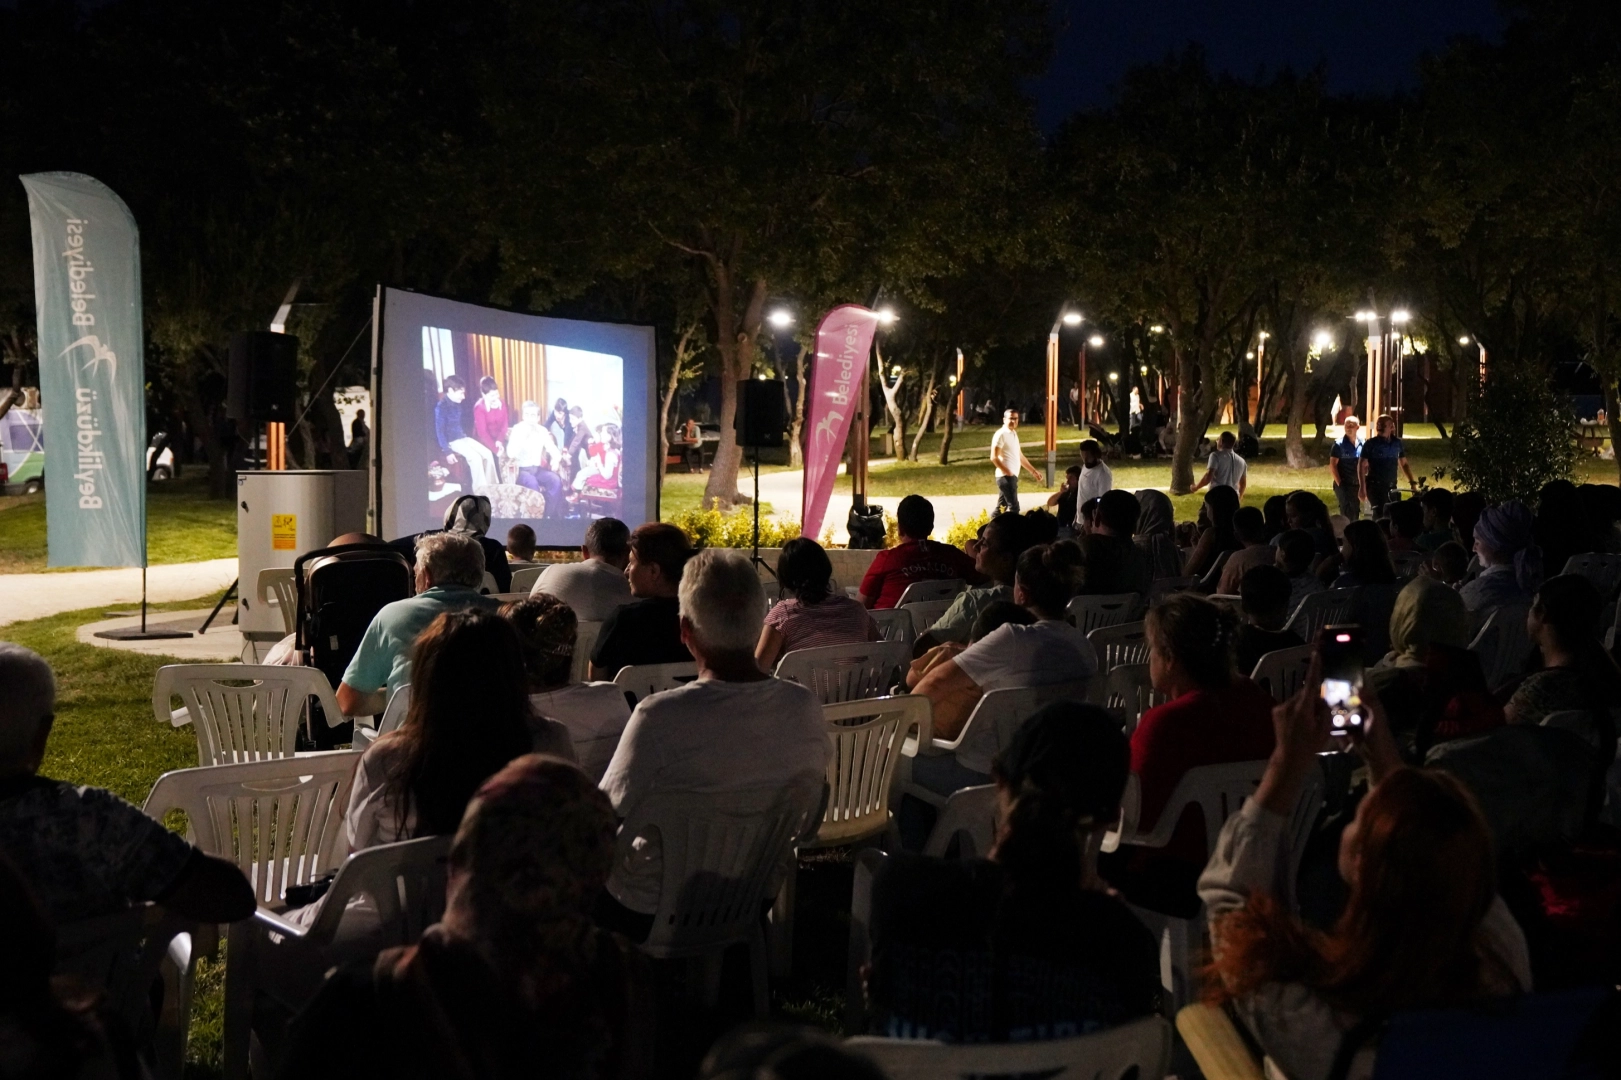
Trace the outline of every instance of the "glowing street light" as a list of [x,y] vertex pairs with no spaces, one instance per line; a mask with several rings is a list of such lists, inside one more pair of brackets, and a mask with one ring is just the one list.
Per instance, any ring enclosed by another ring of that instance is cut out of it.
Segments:
[[1246,359],[1255,359],[1256,353],[1252,350],[1246,352]]
[[784,309],[777,309],[770,312],[767,317],[769,324],[777,329],[785,329],[793,325],[795,320],[792,314]]
[[1117,372],[1111,370],[1108,374],[1108,380],[1112,383],[1117,383],[1119,377]]
[[1472,338],[1467,335],[1462,335],[1457,340],[1459,345],[1464,346],[1471,344]]
[[1377,313],[1371,310],[1362,310],[1355,313],[1354,317],[1356,321],[1363,322],[1372,322],[1377,321],[1378,317]]
[[1404,309],[1396,309],[1391,313],[1390,318],[1391,323],[1395,325],[1402,325],[1409,321],[1410,317],[1410,313]]
[[1088,344],[1094,348],[1101,347],[1104,343],[1104,338],[1100,335],[1093,334],[1088,340]]
[[1072,327],[1080,325],[1084,320],[1084,316],[1080,313],[1071,311],[1063,313],[1061,320],[1064,325]]
[[1334,344],[1334,340],[1331,334],[1325,330],[1318,330],[1313,338],[1313,343],[1316,348],[1320,350],[1325,350],[1329,348]]
[[1157,335],[1165,332],[1164,326],[1160,324],[1154,324],[1149,327],[1149,333]]
[[1139,374],[1145,377],[1148,373],[1148,368],[1145,364],[1139,367]]
[[892,308],[888,307],[884,307],[876,312],[876,317],[880,325],[888,326],[893,324],[898,321],[898,316]]

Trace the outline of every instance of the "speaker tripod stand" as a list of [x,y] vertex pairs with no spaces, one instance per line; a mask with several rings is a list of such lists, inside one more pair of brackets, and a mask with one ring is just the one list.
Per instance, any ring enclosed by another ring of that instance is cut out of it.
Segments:
[[751,446],[752,456],[752,478],[753,486],[752,497],[753,503],[752,548],[751,563],[764,570],[775,580],[776,576],[774,569],[759,556],[760,544],[760,471],[759,446]]

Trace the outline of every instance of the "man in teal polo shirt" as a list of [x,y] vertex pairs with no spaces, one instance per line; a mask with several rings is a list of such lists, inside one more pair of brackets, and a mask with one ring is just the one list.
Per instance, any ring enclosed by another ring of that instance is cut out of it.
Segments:
[[496,611],[500,602],[477,593],[485,572],[484,553],[476,538],[464,533],[436,532],[423,535],[415,542],[415,596],[385,605],[372,620],[337,689],[337,702],[346,716],[381,715],[389,695],[410,680],[411,652],[417,636],[442,612],[474,608]]

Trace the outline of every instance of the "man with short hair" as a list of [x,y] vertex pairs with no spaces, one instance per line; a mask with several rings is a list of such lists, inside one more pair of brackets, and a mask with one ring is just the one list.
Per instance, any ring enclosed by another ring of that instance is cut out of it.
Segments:
[[1020,515],[1002,514],[994,517],[981,529],[979,537],[967,545],[983,584],[970,587],[957,595],[944,614],[915,642],[914,656],[919,656],[935,645],[947,642],[968,643],[977,617],[993,602],[1013,600],[1013,583],[1018,557],[1029,544],[1031,528]]
[[1256,566],[1269,566],[1274,564],[1275,554],[1269,542],[1264,514],[1258,507],[1241,507],[1233,517],[1233,529],[1243,547],[1230,555],[1224,566],[1216,591],[1221,594],[1232,595],[1238,593],[1239,585],[1247,571]]
[[435,434],[445,465],[453,465],[466,458],[473,487],[496,484],[499,480],[494,455],[482,443],[466,434],[463,422],[463,406],[466,396],[466,383],[460,376],[450,375],[443,379],[443,395],[435,406]]
[[[679,581],[680,636],[699,668],[698,681],[641,699],[634,710],[601,783],[622,821],[653,795],[668,793],[711,793],[793,787],[803,783],[809,789],[822,782],[831,752],[820,703],[808,688],[768,676],[755,661],[754,650],[763,628],[765,598],[756,570],[740,553],[709,547],[692,556]],[[599,922],[640,942],[647,938],[662,892],[661,839],[656,832],[634,839],[631,858],[617,862],[606,886],[613,902],[599,909]]]
[[1083,524],[1079,517],[1079,509],[1095,498],[1099,498],[1113,489],[1112,471],[1104,461],[1100,445],[1095,439],[1086,439],[1080,445],[1082,468],[1077,482],[1076,515],[1071,519],[1076,533],[1082,532]]
[[1361,512],[1361,460],[1364,444],[1359,436],[1360,422],[1356,416],[1346,416],[1343,422],[1343,436],[1331,446],[1328,466],[1340,513],[1350,521],[1358,520]]
[[1430,487],[1418,498],[1422,509],[1422,529],[1415,542],[1417,549],[1426,553],[1432,553],[1444,544],[1453,541],[1451,522],[1454,497],[1452,492],[1447,488]]
[[896,511],[897,527],[901,543],[876,554],[859,587],[860,600],[867,608],[886,609],[896,607],[908,587],[915,582],[960,578],[972,584],[983,580],[975,569],[973,560],[957,548],[930,540],[934,524],[934,510],[930,501],[914,493],[902,499]]
[[1077,540],[1085,558],[1078,595],[1108,595],[1132,592],[1147,593],[1153,577],[1145,554],[1132,540],[1141,508],[1135,496],[1129,490],[1107,491],[1099,498],[1089,531]]
[[1293,611],[1290,605],[1292,590],[1289,578],[1276,565],[1264,564],[1251,567],[1242,577],[1236,589],[1241,598],[1242,623],[1238,634],[1236,656],[1240,674],[1247,677],[1252,674],[1260,658],[1270,652],[1305,645],[1299,634],[1283,629]]
[[1290,529],[1279,535],[1275,547],[1275,564],[1289,579],[1290,584],[1289,611],[1295,610],[1303,598],[1313,592],[1321,591],[1327,587],[1312,573],[1312,565],[1316,557],[1316,543],[1311,533],[1301,529]]
[[621,606],[631,602],[633,596],[624,574],[630,555],[630,531],[624,522],[613,518],[599,518],[588,526],[581,549],[582,562],[554,564],[543,571],[532,588],[531,595],[549,594],[565,602],[581,621],[604,622]]
[[38,775],[53,726],[56,690],[51,667],[35,652],[16,644],[0,642],[0,785],[0,848],[32,886],[46,913],[57,924],[110,914],[136,904],[155,902],[180,915],[206,923],[233,922],[253,915],[256,900],[250,883],[233,863],[205,854],[131,804],[103,789],[51,780]]
[[604,621],[591,657],[590,675],[593,680],[612,680],[624,666],[687,662],[693,659],[681,635],[678,598],[685,565],[693,553],[689,538],[681,529],[669,523],[643,523],[629,537],[625,576],[632,600],[613,609]]
[[1235,452],[1236,436],[1230,431],[1223,431],[1218,438],[1218,448],[1208,456],[1206,472],[1190,491],[1196,492],[1208,485],[1233,487],[1242,498],[1247,486],[1247,462]]
[[995,471],[998,494],[996,513],[1010,512],[1019,514],[1018,487],[1021,467],[1029,470],[1039,484],[1043,477],[1023,454],[1017,431],[1020,415],[1017,409],[1009,408],[1003,413],[1003,424],[993,436],[990,454]]
[[1403,441],[1396,433],[1395,419],[1387,414],[1379,416],[1376,422],[1376,435],[1364,444],[1360,462],[1362,497],[1368,501],[1373,516],[1378,517],[1386,503],[1390,501],[1399,481],[1398,468],[1405,473],[1410,487],[1416,490],[1417,483],[1407,459]]
[[534,565],[537,546],[536,536],[532,527],[520,522],[509,529],[507,535],[506,548],[510,567],[519,568]]
[[442,612],[475,608],[495,612],[501,603],[478,592],[485,570],[483,550],[477,538],[469,534],[449,531],[421,534],[415,544],[415,596],[385,604],[372,619],[336,690],[337,701],[346,716],[380,715],[385,709],[388,696],[410,681],[411,653],[417,636]]

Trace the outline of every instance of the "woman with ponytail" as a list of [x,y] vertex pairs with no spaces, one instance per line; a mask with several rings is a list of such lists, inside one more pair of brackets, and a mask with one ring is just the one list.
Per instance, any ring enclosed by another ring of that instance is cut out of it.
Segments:
[[1124,904],[1109,892],[1096,870],[1101,837],[1118,818],[1130,751],[1117,721],[1095,706],[1064,702],[1045,706],[1022,727],[992,765],[1002,822],[989,858],[953,860],[898,853],[885,860],[873,880],[872,963],[864,972],[873,1034],[963,1042],[1036,1040],[1078,1035],[1147,1015],[1158,1007],[1158,944]]
[[781,657],[796,650],[881,640],[881,635],[863,603],[836,590],[831,561],[821,545],[809,537],[798,537],[785,543],[777,562],[777,578],[783,597],[767,613],[755,655],[763,671],[771,672]]
[[[1180,780],[1190,769],[1201,766],[1266,759],[1273,751],[1272,699],[1266,692],[1234,670],[1238,623],[1230,610],[1193,594],[1176,594],[1151,608],[1146,620],[1150,673],[1154,689],[1171,700],[1144,713],[1131,737],[1131,772],[1137,777],[1140,795],[1138,826],[1144,832],[1152,830]],[[1177,823],[1168,846],[1150,849],[1124,844],[1103,858],[1103,873],[1131,902],[1170,915],[1189,919],[1198,913],[1196,883],[1207,856],[1204,821],[1197,807],[1189,807]]]

